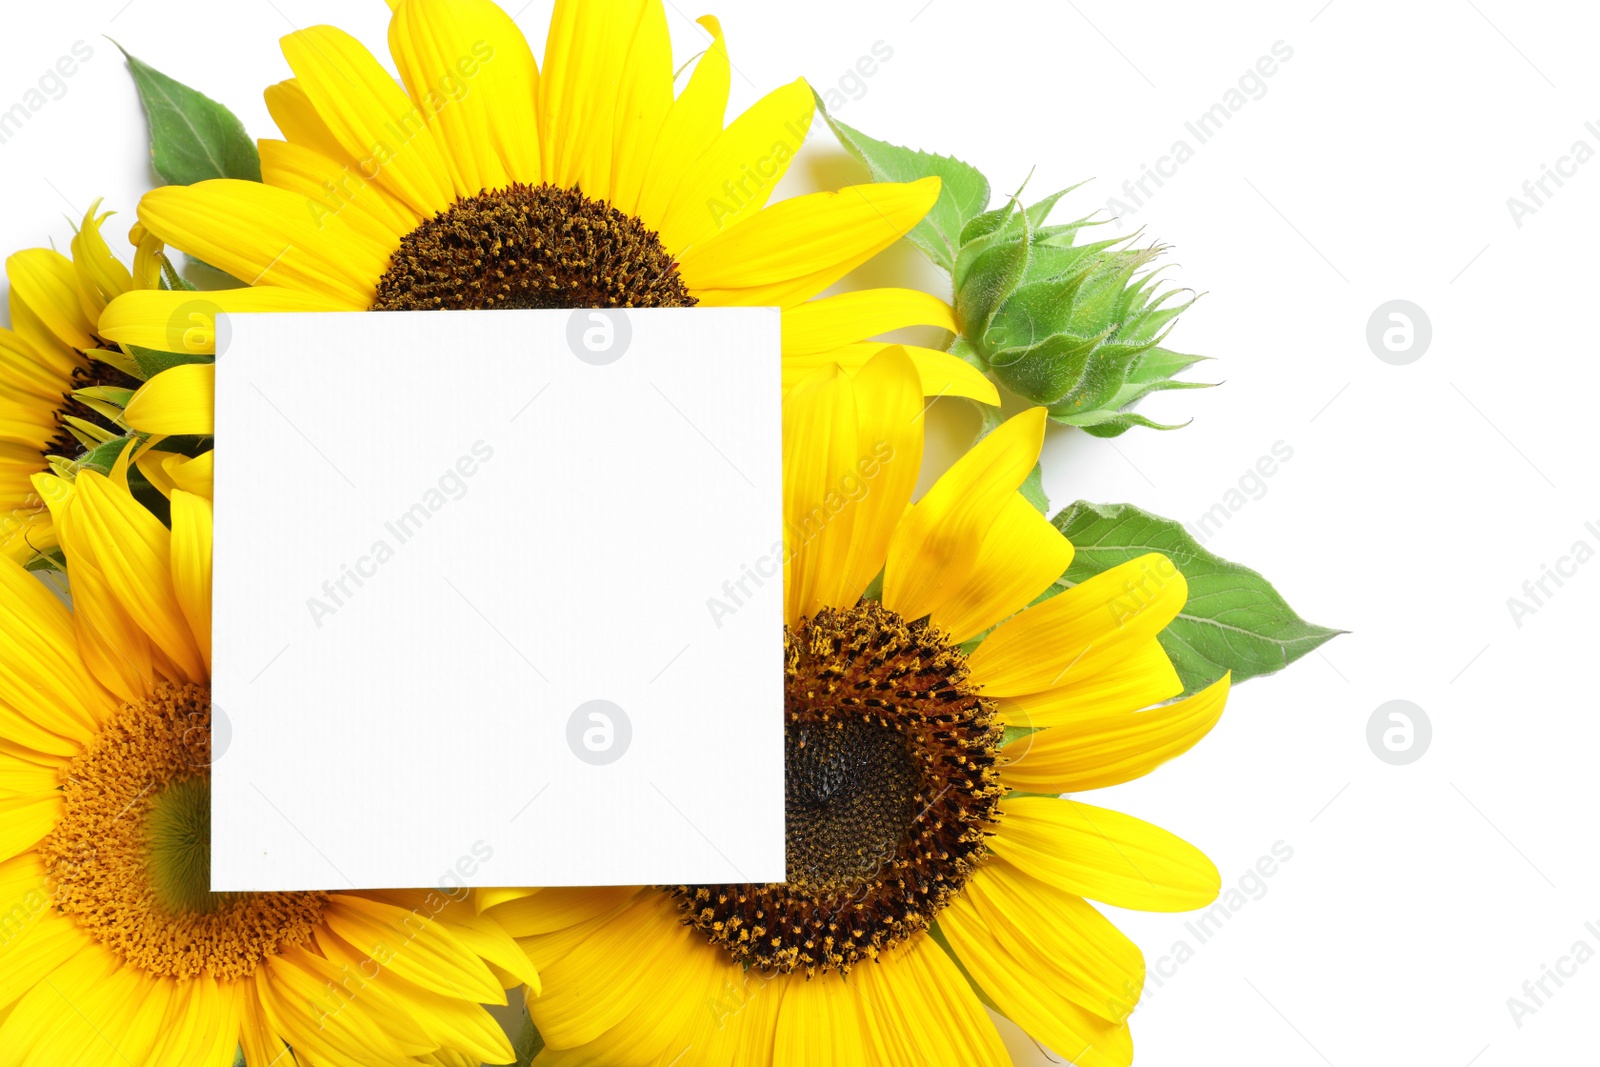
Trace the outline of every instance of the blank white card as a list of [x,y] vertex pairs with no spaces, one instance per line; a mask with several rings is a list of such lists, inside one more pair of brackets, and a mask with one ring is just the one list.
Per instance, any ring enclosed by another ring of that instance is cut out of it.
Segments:
[[219,323],[216,406],[212,886],[215,891],[783,881],[784,873],[780,325],[775,308],[234,315]]

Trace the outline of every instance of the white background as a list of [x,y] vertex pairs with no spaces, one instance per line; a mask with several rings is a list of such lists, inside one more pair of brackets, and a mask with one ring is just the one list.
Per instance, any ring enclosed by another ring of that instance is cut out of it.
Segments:
[[[1180,324],[1173,346],[1220,358],[1195,372],[1225,386],[1157,397],[1143,411],[1195,423],[1171,435],[1137,430],[1111,443],[1059,432],[1046,448],[1052,500],[1126,501],[1193,522],[1280,440],[1294,456],[1207,544],[1265,572],[1308,618],[1352,631],[1282,675],[1241,687],[1219,729],[1191,755],[1100,800],[1163,824],[1207,849],[1231,884],[1282,840],[1294,853],[1247,906],[1153,993],[1133,1021],[1142,1065],[1568,1064],[1593,1055],[1600,959],[1584,966],[1518,1027],[1506,1002],[1583,939],[1600,951],[1600,865],[1595,852],[1597,705],[1591,682],[1600,563],[1589,564],[1517,627],[1505,602],[1562,557],[1600,515],[1590,417],[1600,376],[1590,324],[1600,161],[1586,165],[1518,228],[1505,202],[1568,150],[1600,112],[1593,48],[1600,15],[1579,5],[1494,0],[1317,0],[1216,4],[813,0],[806,5],[734,0],[719,5],[733,55],[735,108],[798,74],[826,89],[883,40],[894,52],[840,115],[869,133],[960,155],[1009,190],[1037,165],[1034,193],[1097,177],[1059,210],[1088,213],[1154,161],[1280,39],[1294,56],[1129,222],[1176,246],[1177,280],[1207,294]],[[388,11],[378,0],[109,0],[12,8],[0,51],[0,106],[8,106],[79,39],[96,55],[0,154],[4,247],[68,239],[68,222],[97,194],[127,212],[147,182],[140,111],[107,32],[146,60],[230,103],[256,134],[272,134],[259,89],[287,74],[273,40],[296,24],[329,20],[378,45]],[[1366,346],[1365,323],[1378,304],[1401,297],[1424,307],[1435,330],[1430,351],[1409,367],[1381,363]],[[1364,740],[1368,716],[1389,699],[1414,700],[1433,720],[1432,749],[1410,767],[1380,763]],[[854,173],[823,134],[815,137],[784,191],[846,181]],[[1185,933],[1185,916],[1118,915],[1155,965]],[[934,423],[952,449],[974,423],[964,408],[941,403]],[[669,8],[683,58],[702,46],[692,10]],[[519,17],[539,48],[551,4],[533,0]],[[915,257],[887,255],[862,278],[903,277]]]

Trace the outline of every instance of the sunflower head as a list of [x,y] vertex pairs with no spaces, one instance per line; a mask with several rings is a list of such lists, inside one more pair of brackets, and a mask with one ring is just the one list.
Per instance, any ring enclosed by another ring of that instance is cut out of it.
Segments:
[[949,899],[961,890],[984,853],[984,835],[997,818],[1000,796],[998,748],[1003,736],[992,705],[972,687],[964,654],[925,620],[910,623],[873,600],[844,608],[826,608],[785,632],[785,730],[786,882],[757,886],[678,886],[685,919],[742,963],[775,972],[848,968],[927,928]]

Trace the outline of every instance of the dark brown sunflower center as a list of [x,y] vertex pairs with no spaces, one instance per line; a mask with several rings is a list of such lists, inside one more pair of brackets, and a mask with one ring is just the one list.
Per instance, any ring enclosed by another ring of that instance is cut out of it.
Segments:
[[965,656],[926,622],[909,623],[873,601],[845,610],[826,609],[785,633],[787,876],[786,883],[672,887],[686,920],[741,963],[777,972],[836,968],[842,971],[927,927],[949,899],[962,888],[983,854],[985,833],[998,817],[999,785],[995,751],[1003,735],[990,706],[968,683]]
[[685,307],[696,304],[677,271],[677,265],[655,234],[635,218],[573,189],[515,184],[462,199],[405,236],[378,284],[372,310]]

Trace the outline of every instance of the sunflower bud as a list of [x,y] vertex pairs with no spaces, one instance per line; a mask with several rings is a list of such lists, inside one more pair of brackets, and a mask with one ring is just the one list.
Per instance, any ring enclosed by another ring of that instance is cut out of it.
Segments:
[[1160,268],[1151,266],[1167,249],[1162,244],[1135,247],[1136,236],[1078,243],[1099,223],[1090,218],[1047,226],[1047,217],[1065,190],[1024,209],[1018,200],[973,218],[964,226],[953,272],[956,316],[962,331],[958,351],[1014,393],[1049,410],[1052,419],[1102,437],[1115,437],[1134,425],[1173,429],[1125,409],[1150,393],[1167,389],[1204,387],[1205,383],[1176,381],[1173,376],[1204,358],[1175,352],[1160,346],[1178,316],[1192,304],[1195,296],[1161,285]]

